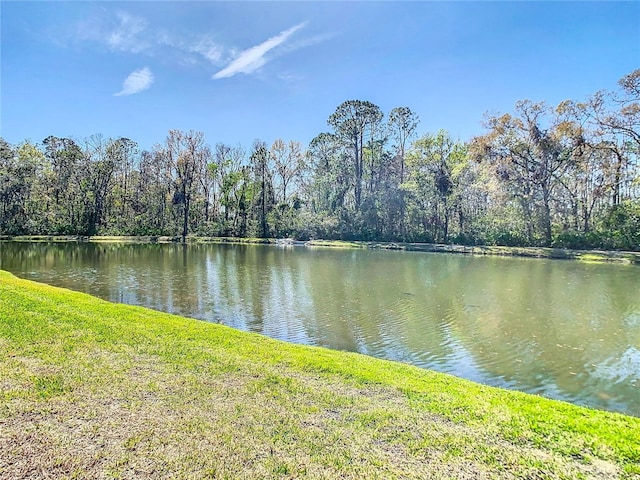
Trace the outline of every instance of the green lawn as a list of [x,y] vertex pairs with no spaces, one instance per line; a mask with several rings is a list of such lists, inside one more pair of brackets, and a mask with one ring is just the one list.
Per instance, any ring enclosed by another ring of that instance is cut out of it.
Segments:
[[525,394],[483,386],[451,376],[355,354],[289,344],[225,327],[136,307],[113,304],[82,294],[19,279],[0,271],[0,479],[35,478],[485,478],[640,478],[640,418],[582,408]]

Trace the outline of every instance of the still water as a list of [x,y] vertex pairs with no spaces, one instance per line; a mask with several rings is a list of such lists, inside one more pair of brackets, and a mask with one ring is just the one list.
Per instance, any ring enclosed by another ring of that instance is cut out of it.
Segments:
[[572,261],[470,256],[411,252],[268,246],[86,243],[0,243],[0,268],[25,278],[82,291],[113,301],[134,304],[223,324],[288,341],[356,352],[409,363],[492,385],[524,391],[571,402],[640,416],[640,268],[636,266],[579,263]]

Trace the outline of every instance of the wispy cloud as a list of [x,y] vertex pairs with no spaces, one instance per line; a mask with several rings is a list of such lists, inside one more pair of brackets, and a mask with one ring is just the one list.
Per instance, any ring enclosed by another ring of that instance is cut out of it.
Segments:
[[332,32],[328,32],[305,38],[298,40],[294,42],[290,42],[286,45],[285,49],[287,53],[304,48],[312,46],[323,43],[336,37],[337,33]]
[[188,46],[188,50],[201,55],[213,64],[216,65],[220,63],[224,54],[224,47],[213,41],[209,38],[204,36]]
[[[183,38],[169,33],[165,31],[159,31],[156,35],[155,39],[159,45],[163,45],[175,50],[185,57],[189,54],[196,54],[203,59],[216,66],[220,66],[223,62],[223,58],[226,56],[224,47],[208,35],[204,34],[189,38]],[[190,55],[190,59],[183,58],[183,63],[194,63],[195,60]]]
[[304,27],[307,22],[303,22],[273,37],[258,45],[254,46],[239,53],[239,55],[224,68],[213,75],[212,78],[217,79],[231,77],[239,73],[250,74],[266,64],[265,54],[287,41],[294,33]]
[[138,93],[148,89],[152,84],[154,80],[154,75],[148,67],[144,67],[130,73],[123,83],[122,90],[119,92],[114,94],[114,96],[119,96],[130,95]]
[[148,48],[149,44],[143,35],[147,27],[147,23],[144,19],[122,12],[117,12],[117,24],[109,33],[107,37],[107,44],[114,50],[126,51],[133,53],[137,53]]
[[[216,72],[212,75],[213,79],[227,78],[241,73],[248,74],[255,72],[270,61],[279,56],[326,41],[334,36],[333,34],[319,34],[306,38],[294,34],[306,26],[307,22],[300,23],[274,36],[259,44],[243,50],[237,49],[225,44],[220,38],[220,34],[215,32],[199,32],[180,30],[180,24],[170,29],[153,26],[144,18],[121,10],[113,11],[102,6],[75,26],[70,37],[76,42],[98,45],[111,52],[130,55],[143,56],[166,65],[194,67],[210,69],[213,65]],[[153,78],[151,71],[142,69],[132,73],[124,82],[132,87],[125,86],[117,95],[128,95],[146,89],[150,84],[140,90],[133,91],[133,85],[145,85],[143,81],[147,72],[151,83]]]
[[92,15],[76,25],[74,38],[82,42],[90,41],[105,45],[109,50],[136,54],[149,50],[153,44],[150,32],[147,27],[147,21],[143,18],[135,16],[125,12],[119,11],[114,14],[104,14],[103,8],[100,15]]

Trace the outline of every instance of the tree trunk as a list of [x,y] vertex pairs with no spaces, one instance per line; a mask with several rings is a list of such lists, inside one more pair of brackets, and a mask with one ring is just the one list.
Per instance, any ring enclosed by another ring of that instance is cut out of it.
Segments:
[[358,137],[356,136],[354,145],[355,151],[355,184],[354,188],[355,198],[355,202],[356,210],[359,210],[361,201],[362,174],[362,160],[361,156],[362,154],[360,146]]
[[543,193],[543,219],[542,217],[544,234],[545,246],[550,246],[552,241],[551,213],[550,210],[550,194],[549,189],[546,185],[542,187]]
[[189,197],[183,189],[184,200],[183,209],[184,209],[183,214],[182,237],[182,243],[186,242],[186,238],[188,231],[188,220],[190,205],[190,201]]

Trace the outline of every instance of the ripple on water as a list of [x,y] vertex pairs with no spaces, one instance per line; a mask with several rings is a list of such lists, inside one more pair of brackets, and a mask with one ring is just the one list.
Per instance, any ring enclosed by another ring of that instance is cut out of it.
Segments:
[[640,327],[640,311],[633,311],[626,315],[624,319],[624,323],[630,328],[636,328]]
[[630,346],[620,355],[612,355],[599,364],[595,365],[592,371],[592,375],[609,382],[618,383],[630,382],[637,383],[640,381],[640,350],[634,347]]

